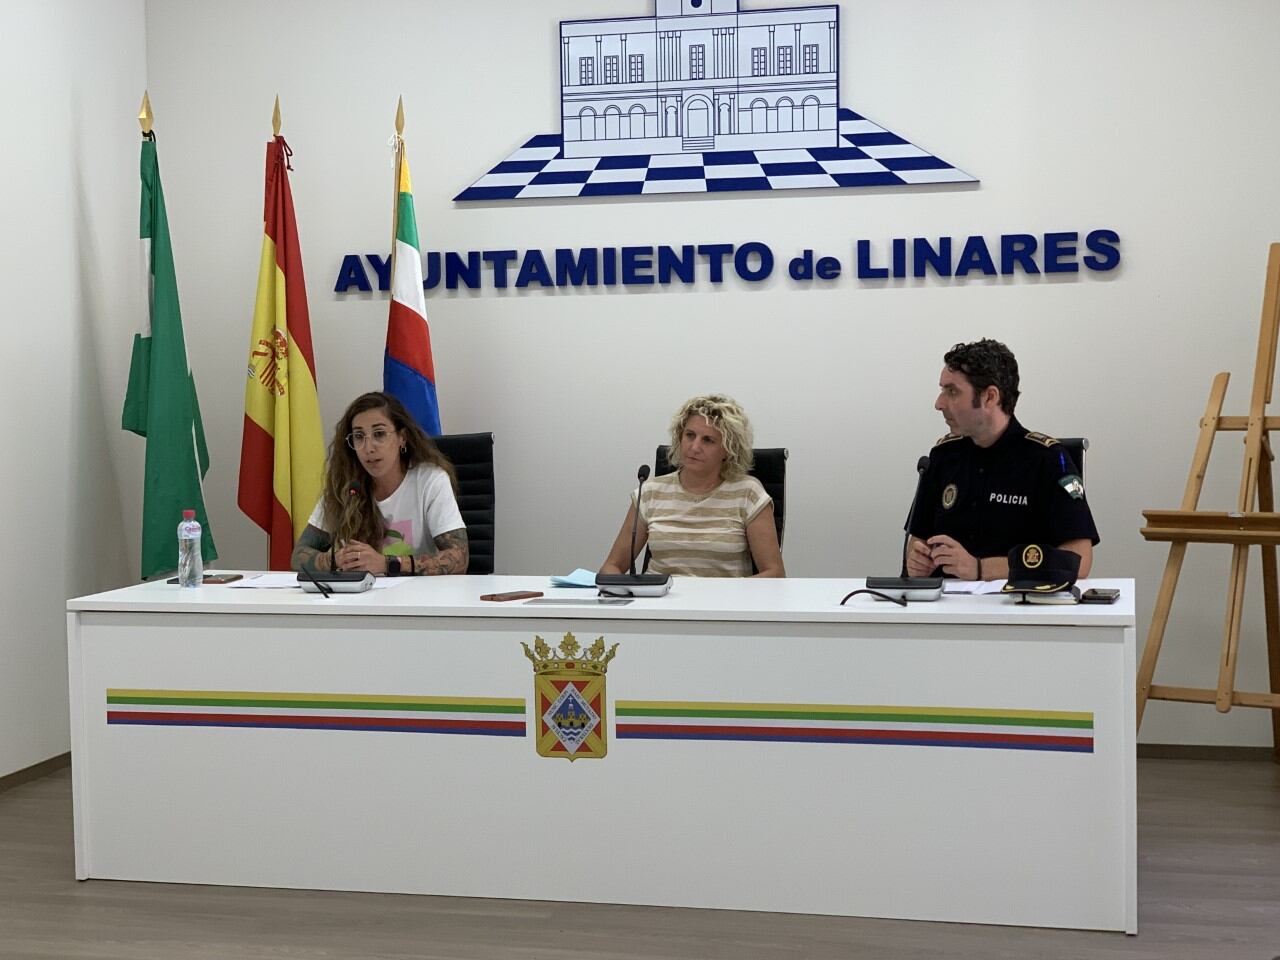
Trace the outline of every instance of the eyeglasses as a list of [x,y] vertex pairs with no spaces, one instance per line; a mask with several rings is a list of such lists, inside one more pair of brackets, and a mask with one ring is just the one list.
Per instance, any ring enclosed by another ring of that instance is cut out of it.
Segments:
[[366,446],[370,441],[376,446],[382,446],[395,436],[395,431],[383,429],[376,429],[367,434],[361,431],[354,431],[346,436],[346,443],[352,450],[358,450]]

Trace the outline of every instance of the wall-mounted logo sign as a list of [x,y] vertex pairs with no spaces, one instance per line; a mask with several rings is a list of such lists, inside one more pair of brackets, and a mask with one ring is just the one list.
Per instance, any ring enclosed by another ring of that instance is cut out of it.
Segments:
[[[721,284],[731,277],[756,284],[783,270],[794,283],[832,283],[847,273],[863,283],[905,279],[986,277],[1047,274],[1108,273],[1121,264],[1120,235],[1112,229],[1095,229],[1088,231],[1050,231],[1039,235],[1014,233],[989,238],[977,234],[966,237],[897,237],[879,245],[866,238],[853,241],[849,260],[809,248],[787,260],[762,241],[646,246],[567,247],[424,252],[424,289],[541,288]],[[390,255],[347,253],[339,267],[333,292],[390,290]]]
[[739,10],[739,0],[657,0],[654,16],[561,22],[560,29],[561,132],[535,135],[455,198],[459,201],[745,191],[976,182],[976,178],[839,104],[839,8],[832,6]]

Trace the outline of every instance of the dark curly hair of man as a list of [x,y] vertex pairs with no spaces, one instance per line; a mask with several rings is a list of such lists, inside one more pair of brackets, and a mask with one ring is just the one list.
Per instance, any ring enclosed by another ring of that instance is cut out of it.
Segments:
[[991,385],[999,389],[1001,409],[1012,416],[1019,396],[1019,373],[1016,359],[1008,347],[997,341],[985,338],[975,342],[957,344],[944,355],[944,363],[951,370],[965,375],[974,388],[974,407],[980,406],[980,395]]

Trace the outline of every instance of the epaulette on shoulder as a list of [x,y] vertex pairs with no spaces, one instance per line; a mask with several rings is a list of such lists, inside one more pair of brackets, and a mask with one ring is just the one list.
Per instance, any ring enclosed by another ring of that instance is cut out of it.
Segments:
[[1025,439],[1039,444],[1046,447],[1051,447],[1059,444],[1059,440],[1053,437],[1038,432],[1030,431],[1025,435]]
[[938,439],[935,443],[935,447],[940,446],[958,440],[962,439],[962,436],[954,433],[948,433],[948,434]]

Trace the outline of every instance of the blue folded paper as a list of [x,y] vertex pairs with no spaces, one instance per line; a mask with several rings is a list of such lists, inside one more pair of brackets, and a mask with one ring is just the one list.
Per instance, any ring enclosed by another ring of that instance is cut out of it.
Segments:
[[555,587],[595,588],[596,572],[582,568],[578,568],[566,576],[550,576],[550,584]]

